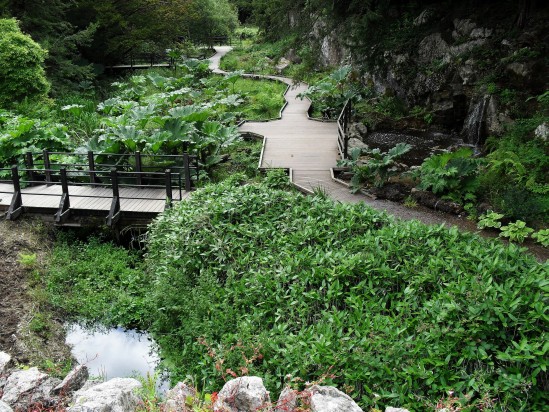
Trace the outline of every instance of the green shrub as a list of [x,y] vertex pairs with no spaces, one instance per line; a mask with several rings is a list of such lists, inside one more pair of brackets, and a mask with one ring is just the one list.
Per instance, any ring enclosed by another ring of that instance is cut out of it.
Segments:
[[51,86],[45,77],[44,63],[47,53],[39,44],[33,41],[31,37],[21,32],[16,19],[0,19],[0,85],[0,107],[6,108],[26,98],[34,99],[46,96]]
[[110,243],[103,243],[99,238],[91,238],[87,244],[69,237],[61,239],[56,243],[46,276],[46,287],[50,302],[72,319],[85,322],[98,322],[108,326],[143,327],[147,319],[144,303],[144,299],[151,286],[149,280],[142,271],[137,254],[116,246]]
[[512,222],[505,226],[502,226],[501,229],[500,237],[505,237],[512,241],[520,243],[524,242],[524,241],[534,230],[526,226],[525,222],[518,220],[516,222]]
[[190,373],[209,390],[222,386],[222,375],[247,373],[262,376],[272,394],[282,389],[287,373],[311,382],[328,373],[336,375],[325,382],[352,388],[351,394],[363,408],[398,404],[413,410],[428,410],[452,390],[471,410],[484,408],[487,399],[499,410],[542,410],[548,401],[546,308],[549,267],[526,255],[515,245],[504,246],[497,239],[485,240],[473,234],[412,222],[397,222],[363,205],[336,204],[319,196],[305,197],[259,185],[240,186],[226,183],[197,191],[188,202],[183,202],[159,217],[150,227],[147,265],[155,286],[150,290],[152,330],[175,380]]
[[414,177],[419,178],[420,182],[418,187],[423,190],[430,190],[436,194],[448,196],[454,200],[459,201],[467,200],[472,195],[476,192],[479,183],[477,178],[481,161],[482,160],[472,157],[473,151],[468,148],[462,148],[454,152],[449,152],[429,157],[424,161],[419,169],[414,173]]

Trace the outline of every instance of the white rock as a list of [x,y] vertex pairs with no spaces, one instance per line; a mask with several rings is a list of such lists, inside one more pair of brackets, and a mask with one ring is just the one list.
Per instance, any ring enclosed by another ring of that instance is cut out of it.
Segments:
[[9,364],[11,360],[11,356],[9,354],[0,351],[0,374],[4,373],[7,369],[8,365]]
[[311,411],[316,412],[364,412],[354,401],[354,400],[344,393],[334,387],[326,386],[319,386],[315,385],[308,390],[311,394]]
[[281,393],[278,400],[276,405],[275,412],[292,412],[296,410],[297,404],[297,391],[289,387],[285,387]]
[[270,398],[269,393],[264,386],[261,378],[257,377],[241,377],[227,382],[219,393],[218,398],[214,405],[214,412],[249,412],[256,411],[270,403]]
[[134,412],[138,405],[141,399],[133,392],[142,386],[140,382],[131,378],[115,378],[85,390],[76,391],[74,398],[74,404],[66,410],[69,412]]
[[6,403],[2,401],[0,401],[0,412],[13,412],[12,408]]
[[536,137],[542,140],[547,141],[549,138],[549,125],[546,123],[542,123],[535,129],[534,133]]
[[42,401],[48,396],[52,386],[51,379],[47,374],[41,372],[35,367],[29,369],[17,371],[11,374],[7,380],[1,400],[12,406],[17,405],[32,399],[34,401]]
[[409,410],[402,408],[387,407],[385,410],[385,412],[409,412]]
[[73,392],[82,388],[86,382],[89,376],[88,368],[84,365],[79,365],[71,371],[64,379],[63,381],[52,390],[52,394],[68,394]]
[[189,397],[193,398],[196,397],[197,393],[196,389],[182,382],[178,382],[172,389],[167,392],[166,396],[166,400],[164,408],[164,412],[178,412],[185,411],[186,402]]

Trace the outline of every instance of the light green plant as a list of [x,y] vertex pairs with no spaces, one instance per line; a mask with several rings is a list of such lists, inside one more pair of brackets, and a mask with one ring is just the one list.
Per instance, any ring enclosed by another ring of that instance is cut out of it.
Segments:
[[21,253],[20,252],[18,261],[21,265],[27,269],[35,269],[37,266],[38,261],[37,258],[37,254],[35,253]]
[[521,243],[535,230],[526,226],[526,223],[520,220],[516,220],[518,221],[510,223],[507,225],[501,227],[500,237],[505,237],[514,242]]
[[532,238],[534,238],[537,242],[538,243],[545,247],[549,247],[549,229],[542,229],[533,234],[532,233]]
[[478,229],[491,228],[500,228],[501,226],[500,220],[505,216],[490,210],[485,214],[481,216],[477,224]]

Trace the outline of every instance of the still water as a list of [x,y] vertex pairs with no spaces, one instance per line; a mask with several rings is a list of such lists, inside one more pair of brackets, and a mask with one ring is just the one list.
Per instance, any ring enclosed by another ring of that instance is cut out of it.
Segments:
[[155,349],[155,344],[147,334],[121,328],[96,330],[87,329],[77,325],[69,325],[66,342],[71,346],[71,353],[80,364],[85,364],[89,369],[90,376],[99,377],[106,379],[118,377],[142,376],[153,375],[156,367],[160,361]]

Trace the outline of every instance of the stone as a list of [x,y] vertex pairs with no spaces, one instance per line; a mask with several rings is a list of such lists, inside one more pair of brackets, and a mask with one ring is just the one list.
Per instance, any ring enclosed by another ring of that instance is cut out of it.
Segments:
[[195,398],[197,394],[196,389],[182,382],[178,382],[172,389],[167,392],[166,396],[166,400],[164,408],[164,412],[178,412],[186,410],[185,407],[188,398]]
[[414,19],[413,24],[415,26],[420,26],[427,23],[431,18],[433,14],[431,10],[430,9],[426,9],[422,11],[418,17]]
[[296,410],[297,406],[298,393],[296,390],[289,387],[285,387],[281,393],[278,400],[274,412],[293,412]]
[[302,63],[302,61],[301,57],[297,55],[296,50],[292,48],[292,49],[289,50],[285,56],[285,58],[289,60],[291,63],[298,64]]
[[507,71],[517,76],[522,78],[526,78],[530,77],[531,72],[530,67],[528,64],[516,62],[515,62],[508,64],[506,67],[506,71]]
[[368,133],[368,129],[366,125],[362,123],[351,123],[349,126],[348,133],[350,137],[362,140],[366,137]]
[[140,398],[133,391],[142,387],[141,383],[135,379],[129,378],[115,378],[85,390],[78,390],[74,396],[74,403],[66,410],[69,412],[134,412],[140,402]]
[[418,49],[419,58],[419,62],[425,64],[430,63],[437,59],[444,59],[448,54],[450,49],[446,41],[442,38],[441,33],[434,33],[421,40]]
[[54,395],[63,394],[65,395],[76,391],[82,388],[86,382],[89,376],[88,368],[84,365],[79,365],[71,371],[63,380],[61,383],[54,388],[51,393]]
[[369,146],[362,141],[356,138],[349,138],[348,145],[348,149],[349,153],[352,149],[356,148],[360,148],[362,150],[368,150],[369,148]]
[[478,39],[482,38],[485,39],[492,36],[493,30],[486,28],[476,28],[471,31],[470,36],[470,37],[474,39]]
[[2,401],[0,401],[0,412],[13,412],[12,408],[6,403]]
[[469,19],[454,19],[453,23],[455,29],[452,35],[455,40],[457,40],[463,37],[469,37],[474,29],[476,28],[476,23]]
[[411,412],[408,410],[403,408],[387,407],[385,410],[385,412]]
[[245,376],[227,382],[218,394],[218,397],[214,405],[214,412],[249,412],[256,411],[270,403],[270,398],[269,393],[264,386],[261,378],[257,377],[251,377]]
[[35,367],[29,369],[16,371],[9,376],[3,390],[2,401],[17,409],[26,409],[30,404],[38,402],[47,405],[51,403],[50,393],[53,387],[57,385],[60,380],[49,377],[47,374],[41,372]]
[[11,361],[11,357],[8,353],[2,352],[0,350],[0,374],[3,374],[7,369]]
[[310,395],[310,399],[311,411],[316,412],[364,412],[354,401],[354,400],[344,393],[334,387],[326,386],[320,386],[316,385],[307,390]]
[[549,139],[549,125],[545,122],[541,124],[535,129],[534,134],[537,138],[546,141]]
[[280,75],[283,71],[283,70],[290,66],[291,62],[287,59],[283,57],[281,57],[276,67],[277,71]]

